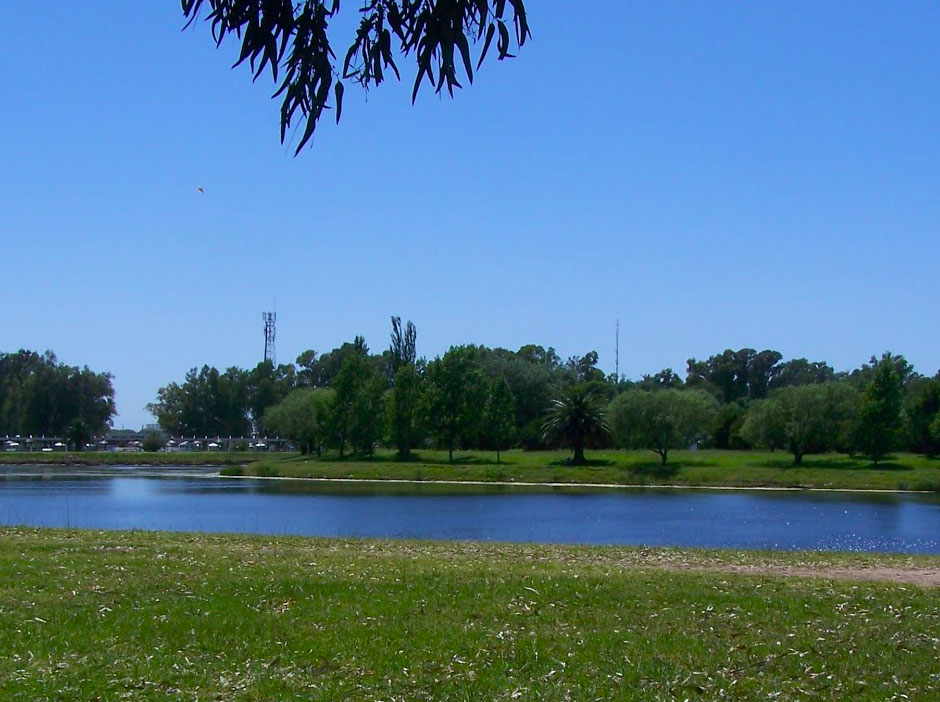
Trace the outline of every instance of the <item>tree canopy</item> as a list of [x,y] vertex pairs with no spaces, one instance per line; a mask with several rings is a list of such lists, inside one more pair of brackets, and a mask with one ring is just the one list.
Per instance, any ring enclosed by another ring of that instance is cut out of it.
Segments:
[[709,393],[699,390],[666,389],[655,391],[632,389],[618,396],[610,405],[611,422],[614,438],[618,445],[629,448],[647,448],[658,454],[664,466],[670,449],[687,448],[706,437],[718,414],[718,403]]
[[70,426],[83,442],[107,428],[116,412],[111,374],[97,373],[86,367],[70,366],[59,362],[54,353],[47,351],[41,355],[33,351],[21,350],[15,353],[0,353],[0,433],[28,435],[64,436]]
[[[547,410],[567,404],[573,390],[590,392],[592,408],[609,414],[613,432],[609,438],[603,430],[586,437],[583,447],[650,447],[665,461],[669,451],[696,443],[703,448],[776,448],[791,450],[798,464],[805,454],[833,451],[864,454],[878,461],[895,447],[930,454],[940,450],[940,373],[934,379],[917,374],[903,356],[888,353],[851,372],[836,372],[829,364],[800,358],[784,361],[775,350],[730,349],[701,361],[692,360],[685,379],[670,369],[632,381],[605,375],[598,369],[598,354],[591,350],[563,361],[553,348],[528,343],[516,351],[479,345],[456,346],[430,361],[418,355],[415,326],[392,316],[390,345],[374,354],[361,336],[320,355],[312,349],[300,354],[295,365],[260,364],[253,369],[192,369],[184,381],[160,388],[157,402],[150,406],[169,434],[244,435],[278,403],[305,388],[330,388],[336,401],[322,402],[315,408],[319,439],[306,450],[323,447],[363,454],[380,445],[395,447],[405,459],[416,449],[433,446],[453,452],[462,449],[543,449],[565,443],[579,453],[572,434],[544,430]],[[263,421],[264,429],[284,436],[301,434],[276,421]],[[297,398],[295,407],[302,413],[311,407]],[[887,438],[881,449],[872,444]]]
[[342,12],[340,0],[180,0],[189,27],[205,12],[217,46],[232,34],[242,43],[234,66],[247,62],[256,80],[268,69],[277,87],[273,97],[281,97],[280,132],[282,143],[294,121],[305,124],[295,152],[299,153],[312,136],[324,111],[335,106],[336,122],[341,118],[345,81],[356,83],[366,89],[379,86],[391,73],[401,79],[396,57],[413,58],[417,71],[412,90],[413,103],[425,78],[439,93],[445,88],[452,97],[454,88],[461,88],[461,74],[472,84],[475,70],[479,69],[494,42],[499,61],[513,56],[513,45],[521,47],[530,36],[524,0],[365,0],[359,3],[359,24],[341,62],[336,57],[330,24]]

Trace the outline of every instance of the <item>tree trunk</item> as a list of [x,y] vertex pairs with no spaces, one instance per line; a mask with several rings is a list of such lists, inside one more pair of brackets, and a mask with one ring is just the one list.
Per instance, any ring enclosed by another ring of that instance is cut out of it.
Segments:
[[661,450],[657,451],[659,454],[661,458],[661,465],[665,465],[667,461],[668,451],[668,449],[664,450]]
[[453,446],[449,444],[448,448],[449,454],[449,462],[452,463],[453,461]]
[[498,465],[501,461],[500,458],[500,450],[497,449],[496,451],[497,457],[497,461]]
[[584,454],[584,449],[583,444],[578,444],[574,446],[574,454],[572,460],[572,465],[584,465],[586,461]]
[[794,451],[794,465],[802,465],[803,453],[802,451]]

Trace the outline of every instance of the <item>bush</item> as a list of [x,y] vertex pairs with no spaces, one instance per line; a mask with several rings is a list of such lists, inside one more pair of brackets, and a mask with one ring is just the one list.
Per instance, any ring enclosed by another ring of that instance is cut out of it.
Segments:
[[163,435],[155,431],[150,431],[144,437],[142,443],[143,450],[147,452],[156,452],[162,450],[165,445],[165,439]]

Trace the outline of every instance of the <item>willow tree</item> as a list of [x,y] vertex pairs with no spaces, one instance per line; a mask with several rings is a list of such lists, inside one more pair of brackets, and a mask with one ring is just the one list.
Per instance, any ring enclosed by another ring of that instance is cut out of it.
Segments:
[[247,62],[257,80],[268,68],[277,87],[273,97],[281,97],[280,131],[282,143],[295,120],[305,125],[295,153],[299,152],[312,136],[325,110],[335,108],[336,122],[340,119],[346,82],[358,84],[365,89],[378,86],[391,74],[401,79],[396,58],[413,58],[417,71],[412,90],[413,103],[425,79],[440,93],[444,88],[452,96],[464,75],[470,84],[494,42],[498,60],[512,57],[513,45],[521,47],[530,36],[524,0],[360,0],[353,9],[359,13],[358,27],[341,61],[335,57],[330,24],[342,12],[340,0],[180,0],[189,27],[204,12],[217,46],[232,34],[242,43],[235,66]]
[[671,389],[648,391],[636,389],[627,391],[613,400],[609,408],[612,419],[614,438],[619,446],[630,448],[647,448],[659,454],[662,465],[666,464],[669,450],[687,448],[706,437],[718,417],[719,409],[717,400],[709,393],[699,390],[683,390]]

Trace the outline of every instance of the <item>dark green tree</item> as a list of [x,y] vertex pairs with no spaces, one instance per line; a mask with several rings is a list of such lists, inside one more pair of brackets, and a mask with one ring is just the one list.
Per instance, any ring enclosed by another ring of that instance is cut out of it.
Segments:
[[427,364],[423,414],[427,425],[436,438],[440,446],[448,448],[449,461],[453,462],[453,450],[460,445],[476,445],[478,441],[481,412],[485,401],[485,382],[475,347],[462,346],[451,348],[442,356]]
[[642,390],[654,390],[663,389],[682,388],[684,384],[682,378],[670,368],[667,368],[653,375],[647,374],[643,375],[638,385]]
[[688,359],[686,384],[707,389],[713,389],[724,404],[740,400],[759,399],[766,396],[778,363],[782,357],[780,353],[772,350],[756,351],[750,348],[744,348],[736,351],[729,349],[704,361]]
[[571,447],[573,452],[571,465],[584,465],[586,461],[584,451],[587,442],[593,438],[605,437],[610,433],[603,398],[594,388],[581,385],[574,385],[563,390],[561,396],[553,400],[542,426],[543,436],[548,443],[559,443]]
[[866,387],[860,413],[856,439],[856,448],[865,456],[875,464],[882,460],[896,448],[901,427],[901,405],[902,381],[898,374],[896,360],[889,354],[885,354],[875,365],[873,373]]
[[288,396],[295,386],[295,367],[291,364],[280,364],[275,367],[270,361],[264,360],[248,373],[248,401],[252,422],[256,430],[260,430],[262,426],[262,417],[267,409],[279,403]]
[[187,374],[182,384],[172,383],[158,389],[156,402],[148,404],[147,408],[156,418],[161,428],[168,434],[178,436],[244,436],[251,432],[250,409],[250,373],[233,366],[221,374],[215,367],[204,366],[200,369],[193,368]]
[[69,423],[64,432],[64,437],[69,448],[77,452],[83,451],[93,438],[94,433],[90,425],[82,417],[76,417]]
[[570,374],[553,350],[534,345],[526,345],[515,352],[505,349],[480,349],[480,359],[484,372],[489,379],[504,378],[509,386],[515,401],[515,424],[518,442],[526,449],[535,449],[544,447],[541,430],[546,407],[550,405],[552,399],[558,396],[564,386],[570,382]]
[[103,432],[116,412],[110,374],[91,371],[87,366],[80,368],[60,363],[50,350],[42,355],[32,351],[21,350],[12,354],[0,353],[0,433],[32,435],[61,436],[73,421],[81,420],[93,434]]
[[316,351],[312,349],[307,349],[300,354],[296,359],[296,388],[317,387],[317,366],[318,356]]
[[500,452],[508,449],[512,446],[516,436],[515,419],[515,401],[510,387],[504,378],[496,378],[490,384],[482,419],[482,441],[485,448],[496,451],[498,463],[501,463]]
[[386,401],[388,429],[390,441],[397,449],[399,458],[406,460],[410,457],[412,449],[416,446],[421,434],[421,417],[420,412],[422,397],[422,379],[415,365],[411,363],[400,366],[394,376],[394,384]]
[[940,444],[940,412],[934,416],[934,417],[930,424],[929,429],[930,435],[933,441]]
[[392,380],[399,369],[405,365],[414,365],[417,359],[416,346],[416,328],[412,322],[408,321],[405,327],[402,327],[400,317],[391,316],[392,327],[390,351],[390,362],[389,375]]
[[371,455],[382,437],[384,425],[384,394],[386,390],[386,384],[383,378],[373,366],[369,366],[368,374],[354,400],[352,411],[352,420],[349,433],[350,442],[355,451],[361,454]]
[[888,351],[882,354],[880,359],[872,355],[869,362],[854,370],[846,378],[861,390],[865,390],[874,377],[879,366],[885,363],[890,364],[904,389],[912,382],[921,377],[912,364],[902,355]]
[[[413,57],[417,68],[412,95],[413,102],[425,77],[439,91],[462,87],[459,78],[461,68],[468,81],[473,82],[474,62],[478,70],[494,40],[499,60],[511,57],[512,38],[520,47],[530,35],[523,0],[366,0],[358,3],[359,26],[342,62],[335,59],[328,26],[340,13],[341,0],[181,0],[183,13],[191,25],[204,8],[217,46],[232,34],[242,43],[236,65],[247,61],[256,79],[268,68],[277,87],[274,97],[281,97],[281,142],[295,120],[306,123],[295,152],[299,152],[311,137],[324,111],[335,105],[337,123],[341,114],[345,80],[360,84],[363,88],[378,87],[391,72],[399,77],[396,55]],[[470,47],[479,42],[483,45],[475,57]]]
[[598,356],[597,352],[593,350],[581,357],[574,356],[568,359],[566,366],[571,375],[574,382],[579,383],[585,383],[595,381],[605,381],[604,373],[597,366],[598,360]]
[[714,425],[711,432],[711,447],[719,449],[731,449],[738,448],[739,433],[745,420],[746,402],[742,400],[721,405]]
[[940,373],[936,378],[923,379],[914,393],[908,399],[905,410],[910,447],[913,451],[929,456],[934,456],[940,454],[940,437],[935,437],[931,429],[932,425],[940,415]]
[[335,377],[331,386],[336,392],[332,415],[332,443],[343,458],[347,444],[351,444],[355,451],[369,453],[380,436],[382,427],[382,394],[385,388],[376,366],[367,355],[368,348],[358,336],[354,343],[355,351],[347,356],[342,367]]
[[770,390],[796,385],[816,384],[832,382],[836,380],[836,374],[833,368],[824,362],[811,362],[804,358],[788,360],[778,365],[769,383]]
[[318,356],[311,350],[306,351],[297,358],[300,368],[299,375],[303,378],[302,387],[327,387],[332,385],[336,376],[349,356],[357,354],[367,357],[372,365],[380,368],[385,361],[379,356],[369,356],[369,349],[362,336],[356,336],[352,342],[345,342],[339,347]]

